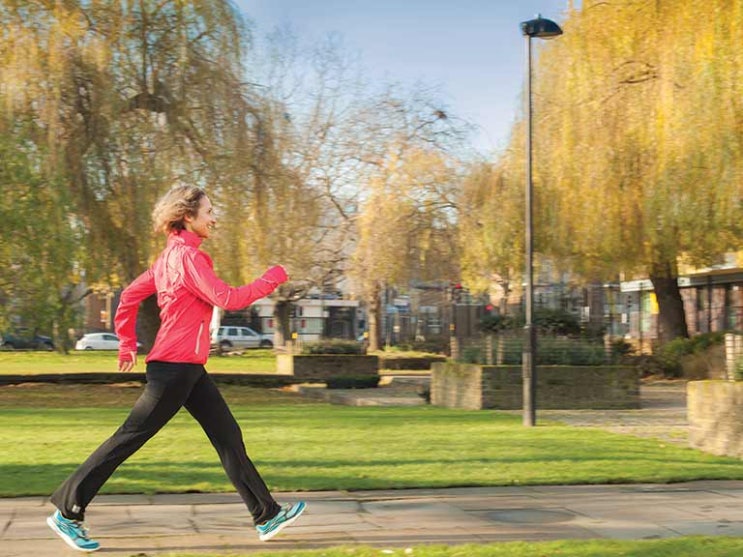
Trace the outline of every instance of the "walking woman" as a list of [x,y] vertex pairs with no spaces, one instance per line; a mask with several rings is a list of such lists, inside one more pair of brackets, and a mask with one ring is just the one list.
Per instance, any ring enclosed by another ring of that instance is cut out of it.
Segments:
[[268,295],[289,278],[282,266],[271,267],[256,281],[240,287],[230,287],[215,275],[211,258],[198,247],[209,235],[215,221],[210,200],[201,188],[177,185],[162,197],[152,213],[155,229],[167,234],[167,245],[152,266],[129,285],[122,293],[115,320],[116,332],[120,339],[118,369],[122,372],[131,371],[136,363],[136,320],[139,304],[152,294],[157,294],[161,325],[153,346],[146,358],[146,386],[123,425],[90,456],[52,495],[51,500],[58,509],[46,520],[50,527],[70,546],[81,551],[90,552],[99,549],[99,543],[90,538],[83,521],[86,508],[116,468],[150,439],[183,407],[198,421],[216,450],[226,473],[247,506],[261,541],[267,541],[296,520],[305,509],[305,502],[279,507],[246,452],[240,428],[219,391],[205,369],[210,347],[209,323],[214,305],[229,310],[241,309]]

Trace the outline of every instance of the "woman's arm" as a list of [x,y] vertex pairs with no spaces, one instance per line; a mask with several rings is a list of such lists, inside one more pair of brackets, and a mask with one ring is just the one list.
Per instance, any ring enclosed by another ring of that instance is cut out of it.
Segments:
[[115,331],[120,340],[119,353],[119,371],[128,371],[132,368],[136,359],[137,346],[136,331],[136,323],[139,305],[143,300],[156,292],[153,271],[148,269],[133,281],[129,286],[125,288],[121,295],[115,318]]
[[289,280],[286,272],[282,266],[275,266],[268,269],[261,277],[249,284],[233,288],[217,277],[212,268],[207,255],[197,251],[194,257],[184,257],[184,284],[192,293],[218,307],[232,311],[245,308],[255,301],[269,295],[281,284]]

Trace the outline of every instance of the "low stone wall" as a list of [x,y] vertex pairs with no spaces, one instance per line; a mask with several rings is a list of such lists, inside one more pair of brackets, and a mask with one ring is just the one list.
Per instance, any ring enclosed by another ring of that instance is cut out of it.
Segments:
[[379,359],[379,368],[389,370],[430,370],[433,363],[442,363],[448,359],[444,356],[432,356],[410,357],[391,357],[381,356]]
[[[618,366],[538,366],[537,371],[537,394],[536,407],[542,409],[631,409],[640,407],[640,373],[635,368]],[[449,362],[433,364],[431,382],[431,404],[439,406],[468,409],[521,409],[523,401],[522,370],[521,366],[486,366],[474,364],[459,364]]]
[[369,378],[378,377],[379,362],[377,356],[361,355],[305,355],[277,354],[277,373],[285,375],[292,375],[297,379],[309,382],[315,381],[320,382],[344,377],[351,378]]
[[743,458],[743,381],[695,381],[687,383],[687,417],[689,425],[689,443],[693,447],[713,454]]

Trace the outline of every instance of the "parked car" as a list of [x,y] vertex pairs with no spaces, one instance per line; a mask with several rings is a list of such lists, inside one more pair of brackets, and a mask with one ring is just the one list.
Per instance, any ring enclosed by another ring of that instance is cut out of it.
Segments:
[[246,326],[222,326],[212,333],[211,344],[223,350],[229,350],[233,348],[273,348],[273,343],[269,335],[261,334]]
[[6,333],[2,335],[1,347],[6,350],[24,349],[31,350],[44,350],[49,351],[54,350],[55,346],[51,337],[32,333],[24,329],[20,329],[15,331]]
[[116,335],[111,333],[104,332],[102,333],[89,333],[84,335],[76,342],[75,349],[78,350],[118,350],[120,341]]

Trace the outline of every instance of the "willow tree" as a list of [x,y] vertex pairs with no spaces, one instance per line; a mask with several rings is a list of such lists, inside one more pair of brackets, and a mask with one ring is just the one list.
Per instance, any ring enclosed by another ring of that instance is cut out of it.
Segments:
[[507,158],[496,164],[479,161],[470,164],[462,183],[458,204],[459,222],[459,257],[464,283],[474,292],[490,292],[496,283],[502,291],[502,304],[501,311],[505,312],[508,295],[512,288],[512,283],[521,276],[524,258],[523,242],[524,208],[523,191],[509,186],[518,182],[513,177],[522,175],[507,166],[513,159]]
[[88,257],[82,260],[91,281],[127,283],[147,266],[158,243],[150,234],[149,213],[156,198],[177,180],[205,185],[217,203],[230,198],[233,191],[246,186],[230,181],[238,157],[252,157],[250,106],[241,81],[245,31],[235,7],[228,0],[73,0],[61,2],[3,0],[0,4],[0,75],[2,108],[9,118],[23,118],[32,124],[23,138],[46,156],[40,167],[60,179],[44,181],[42,188],[62,187],[70,195],[72,212],[83,231],[82,238]]
[[[72,340],[66,333],[76,325],[75,310],[77,303],[88,292],[84,285],[84,274],[78,262],[80,258],[80,231],[75,220],[69,216],[70,200],[64,189],[51,181],[60,179],[52,173],[46,175],[41,171],[43,157],[23,141],[17,141],[11,133],[0,134],[0,189],[3,193],[3,202],[0,206],[0,219],[3,223],[3,240],[0,244],[0,329],[5,330],[14,327],[17,318],[31,330],[53,331],[56,345],[62,350],[70,349]],[[4,122],[3,130],[15,129],[22,137],[24,122]]]
[[[571,9],[564,24],[564,35],[541,49],[535,73],[534,112],[538,251],[563,257],[577,271],[614,279],[619,273],[647,275],[652,281],[659,305],[659,331],[661,341],[688,335],[678,283],[678,264],[683,260],[698,264],[716,263],[724,252],[739,248],[742,236],[743,196],[743,103],[743,59],[737,54],[743,34],[743,0],[638,1],[625,0],[614,2],[583,2],[582,9]],[[516,165],[523,149],[512,150]]]
[[[413,127],[401,126],[406,131],[398,136],[399,141],[390,143],[375,172],[366,184],[365,195],[356,222],[358,240],[354,250],[350,273],[367,303],[369,350],[377,350],[380,346],[381,292],[387,286],[401,285],[407,286],[410,281],[449,281],[456,274],[456,188],[458,184],[457,163],[439,147],[422,139],[429,133],[442,133],[441,113],[434,113],[426,119],[424,114],[418,113]],[[419,136],[429,126],[430,130]]]

